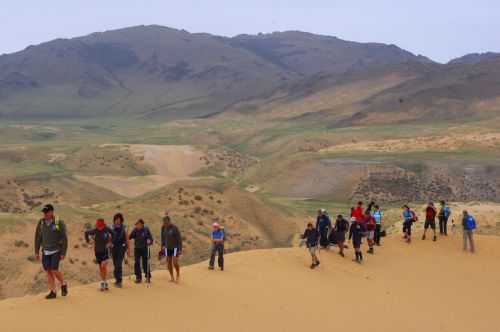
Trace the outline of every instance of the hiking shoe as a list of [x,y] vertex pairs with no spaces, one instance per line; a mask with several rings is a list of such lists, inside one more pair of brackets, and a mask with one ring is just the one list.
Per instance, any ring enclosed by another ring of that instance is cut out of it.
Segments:
[[105,282],[104,285],[104,290],[107,291],[109,290],[109,286],[107,282]]
[[314,264],[311,264],[310,268],[313,269],[317,266],[313,263]]
[[436,240],[437,242],[437,237],[435,235],[433,238],[434,243]]
[[142,283],[142,279],[137,279],[133,282],[137,284],[138,284]]
[[46,294],[45,299],[55,299],[57,296],[56,292],[52,291],[47,295]]
[[345,257],[344,253],[343,252],[339,252],[339,254],[341,257]]
[[208,269],[210,270],[214,270],[214,267],[213,266],[209,266]]
[[68,286],[65,282],[65,284],[61,285],[61,295],[63,296],[67,296],[68,294]]

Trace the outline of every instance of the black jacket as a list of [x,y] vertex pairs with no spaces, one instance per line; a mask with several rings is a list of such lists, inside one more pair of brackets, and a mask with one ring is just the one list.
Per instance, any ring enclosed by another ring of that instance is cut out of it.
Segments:
[[344,218],[337,218],[335,224],[335,228],[336,232],[344,232],[344,233],[348,232],[349,228],[349,222]]
[[100,230],[96,228],[93,229],[85,232],[85,239],[88,244],[90,237],[94,237],[94,246],[95,252],[99,253],[103,253],[106,252],[107,246],[111,243],[113,236],[112,230],[108,227],[103,228],[105,229]]
[[153,238],[149,228],[145,227],[144,226],[141,230],[137,230],[135,227],[129,235],[129,239],[134,239],[134,247],[137,249],[143,249],[147,248],[148,244],[147,245],[147,240],[151,240],[151,244],[153,242]]
[[349,239],[353,238],[355,242],[356,241],[361,241],[361,240],[363,236],[366,231],[366,228],[364,223],[352,223],[349,232]]
[[319,237],[320,239],[320,234],[318,230],[316,229],[306,229],[303,235],[302,236],[303,239],[306,239],[306,243],[307,247],[313,247],[318,245]]
[[168,226],[163,225],[161,229],[161,245],[166,248],[168,249],[172,249],[177,248],[178,251],[182,251],[182,237],[180,232],[177,226],[173,224],[171,224]]

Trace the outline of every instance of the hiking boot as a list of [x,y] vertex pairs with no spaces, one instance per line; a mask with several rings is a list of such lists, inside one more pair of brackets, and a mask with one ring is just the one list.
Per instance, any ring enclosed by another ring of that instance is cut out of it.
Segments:
[[57,298],[57,296],[56,292],[52,291],[51,290],[49,294],[45,296],[45,299],[53,299]]
[[133,282],[137,284],[138,284],[142,283],[142,279],[137,279]]
[[105,282],[104,285],[104,290],[107,291],[109,290],[109,286],[107,282]]
[[435,235],[433,238],[434,243],[436,240],[437,242],[437,237]]
[[316,267],[320,265],[320,261],[318,260],[315,264]]
[[209,266],[208,269],[210,270],[214,270],[214,267],[213,266]]
[[68,294],[68,286],[65,282],[65,284],[61,285],[61,295],[63,296],[67,296]]
[[316,266],[313,262],[310,267],[312,269],[314,269]]
[[339,252],[339,254],[341,257],[345,257],[344,253],[343,252]]

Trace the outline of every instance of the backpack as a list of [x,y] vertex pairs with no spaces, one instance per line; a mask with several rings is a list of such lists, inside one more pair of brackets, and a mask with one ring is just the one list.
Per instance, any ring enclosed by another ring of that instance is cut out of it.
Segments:
[[[59,233],[61,230],[61,220],[56,217],[54,217],[55,230],[56,229]],[[40,219],[39,223],[39,227],[40,225],[41,227],[44,222],[44,220],[42,219]]]
[[450,208],[447,206],[445,206],[443,210],[444,217],[447,218],[450,216],[451,212]]
[[414,211],[412,209],[410,212],[412,217],[412,221],[414,222],[418,221],[418,217]]
[[467,230],[473,230],[477,228],[475,219],[471,216],[469,214],[465,220],[465,226]]

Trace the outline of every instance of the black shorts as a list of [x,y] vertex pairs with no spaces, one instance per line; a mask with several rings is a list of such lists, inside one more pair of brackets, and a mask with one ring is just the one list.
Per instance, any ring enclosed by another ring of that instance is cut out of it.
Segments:
[[44,270],[46,271],[51,270],[56,271],[59,269],[60,257],[60,253],[58,252],[50,255],[47,255],[43,254],[42,259],[42,265]]
[[179,252],[178,248],[175,248],[171,249],[166,249],[166,256],[169,257],[177,257],[179,256]]
[[339,231],[335,233],[336,241],[339,242],[344,242],[346,237],[346,233],[342,231]]
[[109,259],[109,254],[106,252],[96,252],[95,255],[96,259],[96,263],[99,264],[100,264],[105,261]]
[[429,227],[434,230],[435,230],[436,226],[436,224],[435,220],[426,220],[424,225],[424,229],[428,229]]

